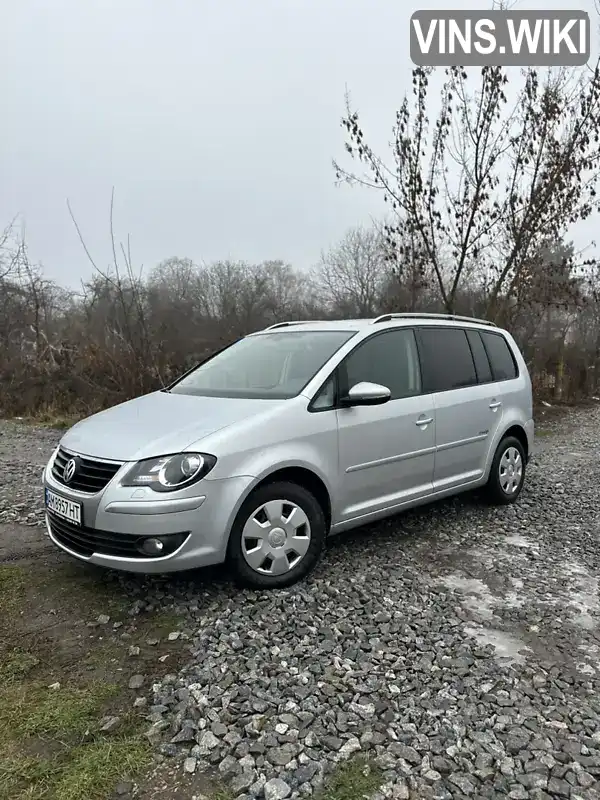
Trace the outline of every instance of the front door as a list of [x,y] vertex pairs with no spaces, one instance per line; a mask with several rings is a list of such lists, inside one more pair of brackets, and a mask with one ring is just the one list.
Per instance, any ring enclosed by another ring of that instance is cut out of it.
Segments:
[[339,382],[343,392],[364,381],[380,384],[390,389],[391,399],[383,405],[340,408],[336,411],[338,421],[340,482],[341,494],[338,521],[342,522],[387,509],[432,493],[435,450],[435,413],[432,396],[421,396],[421,379],[414,332],[407,328],[399,328],[375,334],[359,344],[338,368]]

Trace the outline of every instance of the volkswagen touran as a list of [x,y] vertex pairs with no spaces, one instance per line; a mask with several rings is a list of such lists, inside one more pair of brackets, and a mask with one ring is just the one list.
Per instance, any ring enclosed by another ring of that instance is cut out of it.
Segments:
[[510,334],[486,321],[448,315],[398,313],[367,320],[282,322],[245,337],[198,365],[169,386],[86,418],[66,432],[43,473],[47,532],[52,542],[74,557],[101,566],[137,572],[154,573],[193,569],[226,561],[241,584],[265,588],[286,586],[305,576],[316,565],[328,536],[462,491],[483,488],[493,503],[513,504],[521,492],[534,435],[531,382],[524,359]]

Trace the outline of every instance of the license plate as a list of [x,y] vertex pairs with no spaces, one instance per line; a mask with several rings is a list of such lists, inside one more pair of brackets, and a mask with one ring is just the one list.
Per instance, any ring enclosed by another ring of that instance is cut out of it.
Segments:
[[45,503],[48,511],[74,524],[78,525],[82,525],[81,514],[82,507],[80,503],[68,500],[46,488],[45,495]]

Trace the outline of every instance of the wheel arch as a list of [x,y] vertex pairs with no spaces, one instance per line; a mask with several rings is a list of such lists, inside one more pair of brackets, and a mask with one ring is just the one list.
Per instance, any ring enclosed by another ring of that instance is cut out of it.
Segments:
[[514,437],[520,442],[524,450],[526,463],[529,459],[530,454],[529,449],[529,444],[527,434],[524,427],[518,424],[514,424],[506,430],[500,440],[500,444],[506,437]]
[[525,428],[520,422],[512,421],[506,429],[500,434],[496,433],[496,437],[490,444],[490,448],[487,454],[487,460],[484,475],[481,484],[485,485],[490,478],[493,461],[498,449],[503,441],[508,437],[515,437],[521,444],[525,453],[525,464],[529,460],[530,454],[529,442]]
[[332,510],[330,493],[324,481],[317,473],[306,467],[293,465],[278,468],[260,478],[249,486],[240,501],[232,520],[228,537],[231,535],[231,529],[240,509],[253,492],[268,485],[278,482],[288,482],[296,484],[311,492],[321,507],[325,516],[328,533],[330,528],[332,519]]

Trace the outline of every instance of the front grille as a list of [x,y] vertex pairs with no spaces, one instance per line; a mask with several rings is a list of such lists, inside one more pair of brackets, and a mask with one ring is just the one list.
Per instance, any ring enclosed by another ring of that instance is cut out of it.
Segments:
[[76,553],[88,557],[95,553],[115,556],[130,557],[142,557],[136,546],[139,537],[113,533],[98,530],[83,526],[74,525],[49,513],[48,519],[52,535],[57,541]]
[[[115,462],[110,462],[98,460],[84,456],[74,455],[60,448],[59,449],[52,465],[52,474],[55,480],[61,484],[78,491],[89,493],[97,493],[104,489],[123,464]],[[63,473],[65,465],[72,456],[77,462],[77,468],[74,476],[67,484],[64,480]]]
[[188,537],[190,532],[177,533],[160,536],[164,546],[162,551],[153,557],[139,551],[138,546],[146,537],[115,533],[75,525],[48,512],[48,522],[52,535],[59,543],[75,553],[89,558],[93,553],[111,556],[144,559],[163,557],[169,555],[179,548]]

